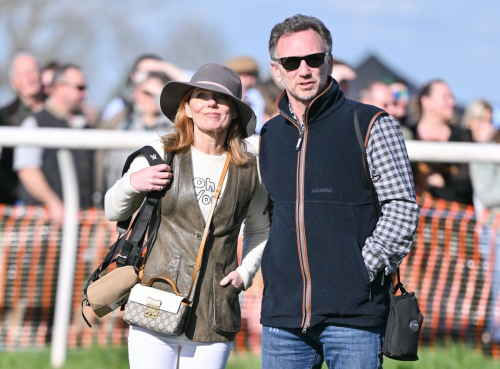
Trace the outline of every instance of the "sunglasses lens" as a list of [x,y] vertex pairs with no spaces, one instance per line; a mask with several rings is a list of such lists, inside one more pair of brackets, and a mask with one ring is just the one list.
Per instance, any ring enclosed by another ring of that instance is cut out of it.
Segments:
[[304,58],[308,66],[312,68],[317,68],[323,65],[324,59],[325,54],[321,53],[317,54],[313,54],[309,55]]
[[281,63],[284,69],[289,70],[289,71],[298,69],[300,65],[302,59],[299,57],[287,57],[281,59]]
[[280,59],[283,68],[289,71],[297,70],[300,66],[302,60],[305,60],[308,66],[312,68],[317,68],[323,65],[324,61],[325,53],[318,53],[316,54],[311,54],[304,57],[286,57]]

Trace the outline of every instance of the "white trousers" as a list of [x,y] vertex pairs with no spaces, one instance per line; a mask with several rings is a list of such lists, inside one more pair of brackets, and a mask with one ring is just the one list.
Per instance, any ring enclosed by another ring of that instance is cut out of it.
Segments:
[[221,369],[225,368],[231,349],[231,342],[204,343],[191,341],[184,335],[177,337],[166,336],[152,331],[131,325],[129,332],[128,343],[129,361],[131,369],[177,369]]

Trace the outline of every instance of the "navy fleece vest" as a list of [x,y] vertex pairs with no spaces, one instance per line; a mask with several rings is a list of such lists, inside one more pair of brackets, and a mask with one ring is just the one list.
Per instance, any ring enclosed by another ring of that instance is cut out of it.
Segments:
[[[300,152],[295,150],[299,136],[299,129],[282,115],[290,115],[286,93],[277,103],[282,113],[268,122],[262,129],[259,160],[262,178],[274,204],[274,215],[268,242],[262,258],[262,270],[264,281],[264,292],[261,316],[261,324],[273,327],[294,328],[302,327],[307,309],[305,294],[305,280],[309,278],[311,287],[310,302],[311,326],[328,323],[356,326],[375,326],[383,323],[388,313],[389,296],[388,292],[389,280],[384,281],[383,271],[370,283],[361,252],[367,238],[373,233],[375,222],[368,183],[364,173],[362,156],[354,128],[354,108],[361,103],[346,99],[334,80],[327,91],[311,104],[307,113],[307,132],[301,147],[305,152],[302,178],[299,169]],[[304,181],[302,221],[306,248],[306,258],[300,258],[300,246],[297,228],[297,199],[300,181]],[[362,133],[365,138],[370,120],[381,109],[361,104],[358,113]],[[303,263],[308,263],[309,276],[304,275]]]

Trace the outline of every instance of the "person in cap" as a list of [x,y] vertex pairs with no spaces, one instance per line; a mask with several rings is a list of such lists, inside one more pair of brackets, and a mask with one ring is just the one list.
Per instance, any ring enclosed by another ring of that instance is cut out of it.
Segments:
[[[175,368],[179,361],[179,367],[224,368],[235,336],[241,327],[241,319],[238,294],[249,287],[260,265],[261,256],[268,237],[270,221],[267,211],[268,194],[261,182],[255,157],[247,152],[243,139],[253,134],[256,122],[252,109],[241,100],[241,82],[239,76],[229,68],[215,64],[204,64],[193,76],[190,82],[170,82],[165,85],[160,96],[161,111],[175,123],[175,131],[150,144],[159,154],[174,153],[171,168],[165,164],[150,167],[143,155],[134,159],[129,170],[105,195],[105,209],[107,218],[114,221],[125,219],[138,210],[148,191],[160,191],[170,185],[161,202],[161,224],[150,256],[146,262],[141,283],[146,283],[154,277],[161,276],[175,281],[181,294],[188,294],[202,235],[214,194],[226,161],[229,157],[229,166],[215,210],[203,257],[194,300],[184,334],[175,338],[132,326],[129,333],[129,359],[131,368],[156,367]],[[237,248],[238,234],[244,221],[242,263],[238,267]],[[166,284],[155,282],[153,287],[171,291]]]

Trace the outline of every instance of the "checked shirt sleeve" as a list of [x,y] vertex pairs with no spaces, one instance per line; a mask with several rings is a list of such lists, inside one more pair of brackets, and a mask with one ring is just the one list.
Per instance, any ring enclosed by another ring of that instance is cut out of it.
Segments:
[[380,270],[385,269],[385,274],[392,274],[410,250],[415,232],[419,222],[419,210],[415,197],[414,182],[403,136],[398,123],[393,117],[385,115],[378,119],[373,125],[367,147],[367,160],[376,193],[381,206],[381,215],[372,236],[367,239],[362,251],[364,260],[371,280]]

